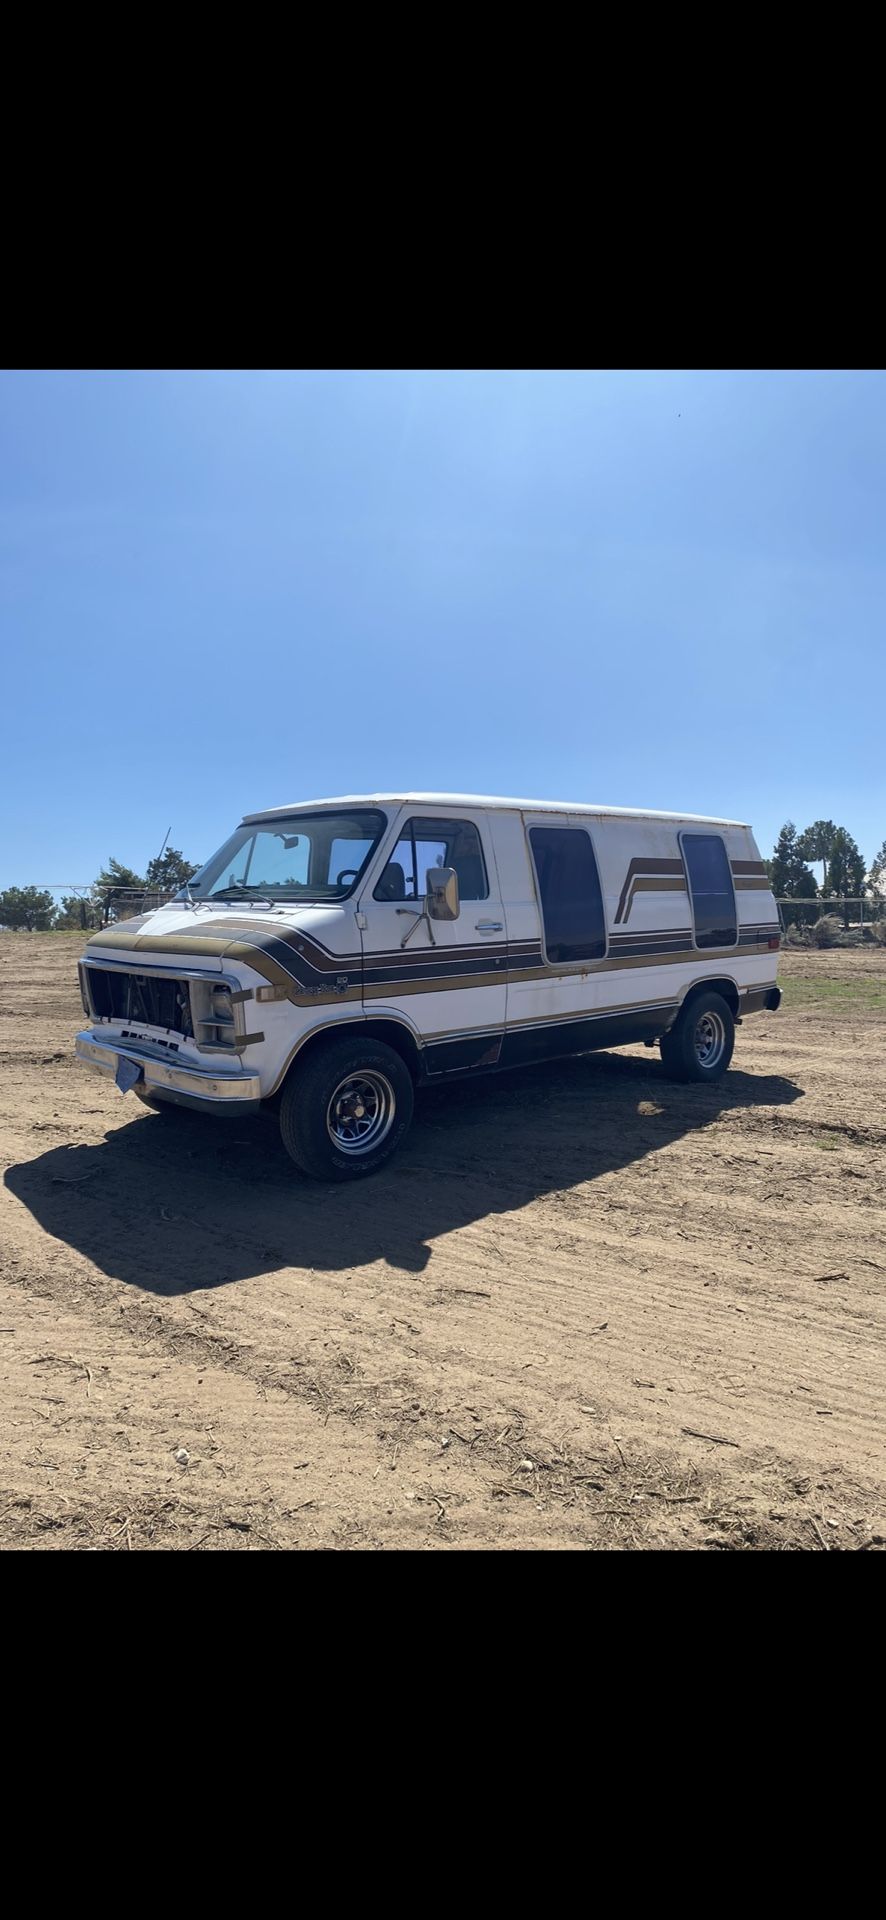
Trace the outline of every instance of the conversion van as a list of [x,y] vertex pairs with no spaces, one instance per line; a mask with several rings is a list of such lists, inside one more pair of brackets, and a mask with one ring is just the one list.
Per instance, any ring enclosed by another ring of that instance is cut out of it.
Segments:
[[178,1105],[237,1116],[274,1100],[286,1149],[303,1173],[343,1181],[376,1169],[399,1145],[411,1120],[414,1086],[635,1042],[658,1043],[665,1073],[685,1081],[716,1081],[730,1065],[736,1025],[748,1014],[777,1008],[778,916],[764,865],[747,824],[686,815],[448,794],[399,793],[306,802],[249,815],[172,904],[94,933],[80,966],[82,999],[91,1026],[76,1037],[77,1056],[159,1111]]

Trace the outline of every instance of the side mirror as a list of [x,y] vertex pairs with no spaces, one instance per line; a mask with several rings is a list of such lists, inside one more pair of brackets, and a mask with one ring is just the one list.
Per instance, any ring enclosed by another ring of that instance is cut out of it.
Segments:
[[427,885],[426,910],[429,920],[454,921],[459,917],[460,909],[458,878],[454,867],[430,868],[427,872]]

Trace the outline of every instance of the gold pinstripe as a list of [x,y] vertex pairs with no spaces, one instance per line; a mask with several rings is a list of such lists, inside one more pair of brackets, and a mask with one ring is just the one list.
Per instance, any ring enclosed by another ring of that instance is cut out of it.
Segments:
[[505,967],[499,971],[465,975],[459,974],[436,977],[429,975],[422,978],[379,982],[365,982],[364,989],[364,999],[398,999],[408,994],[450,991],[497,986],[506,983],[512,976]]

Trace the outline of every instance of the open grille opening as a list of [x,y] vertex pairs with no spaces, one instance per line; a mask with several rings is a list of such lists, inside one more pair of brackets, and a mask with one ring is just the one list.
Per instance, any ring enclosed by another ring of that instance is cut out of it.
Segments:
[[128,1024],[158,1027],[188,1036],[193,1033],[188,982],[182,979],[153,977],[126,971],[87,967],[88,985],[96,1018],[114,1019]]

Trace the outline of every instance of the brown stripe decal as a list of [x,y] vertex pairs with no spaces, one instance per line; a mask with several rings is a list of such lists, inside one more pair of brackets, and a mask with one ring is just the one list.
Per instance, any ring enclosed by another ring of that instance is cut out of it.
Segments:
[[637,893],[646,891],[656,893],[672,892],[686,894],[685,881],[681,878],[652,877],[641,876],[634,879],[631,885],[623,918],[625,924],[629,918],[632,906]]
[[[147,934],[135,939],[131,936],[143,922],[133,923],[131,933],[119,926],[114,932],[95,933],[87,944],[98,946],[119,946],[150,951],[199,952],[221,955],[245,936],[247,944],[287,948],[306,961],[313,972],[338,974],[343,970],[358,968],[364,963],[360,947],[337,954],[297,928],[277,925],[243,916],[227,918],[216,917],[181,929],[174,935]],[[486,955],[504,960],[509,952],[538,951],[538,940],[496,941],[452,944],[428,950],[432,958],[465,960]],[[366,951],[366,964],[372,968],[408,967],[427,950],[412,946]]]
[[650,930],[639,928],[632,932],[619,932],[611,934],[610,943],[610,951],[617,952],[626,945],[632,947],[639,943],[654,944],[676,940],[685,942],[691,940],[691,927],[687,922],[682,927]]
[[[396,1000],[402,996],[433,992],[453,992],[535,981],[639,967],[685,966],[749,955],[767,948],[779,930],[776,922],[741,926],[736,947],[696,951],[689,926],[612,932],[608,958],[572,969],[547,965],[538,939],[408,947],[337,955],[299,929],[257,917],[234,914],[195,920],[174,934],[141,933],[142,919],[91,936],[89,948],[124,950],[136,967],[139,953],[184,956],[189,963],[202,956],[236,960],[285,993],[300,1008]],[[680,859],[635,859],[630,862],[615,917],[628,919],[635,894],[640,891],[687,893]],[[767,889],[769,884],[762,862],[733,862],[731,866],[754,870],[735,875],[736,888]]]
[[[352,1003],[364,1000],[392,1000],[417,993],[471,990],[506,983],[544,982],[563,976],[565,969],[544,963],[539,949],[512,953],[510,966],[494,959],[485,969],[467,956],[453,961],[453,948],[437,954],[425,949],[413,955],[412,971],[368,967],[361,987],[360,969],[343,969],[332,983],[326,975],[307,980],[262,948],[249,942],[215,940],[203,935],[202,953],[238,961],[275,986],[283,987],[290,1002],[301,1007]],[[697,951],[691,946],[687,929],[645,936],[621,936],[606,959],[575,970],[577,976],[641,967],[681,966],[729,958],[738,959],[769,948],[770,938],[779,934],[775,923],[761,927],[741,928],[738,947]],[[176,935],[160,939],[144,939],[139,946],[167,953],[195,953],[193,941],[178,942]]]
[[634,894],[638,890],[685,891],[685,878],[681,858],[657,858],[635,857],[630,861],[619,899],[615,917],[615,923],[628,919]]

